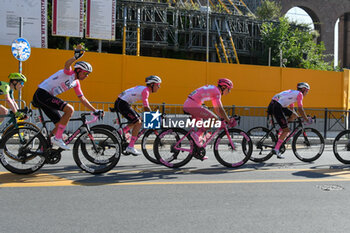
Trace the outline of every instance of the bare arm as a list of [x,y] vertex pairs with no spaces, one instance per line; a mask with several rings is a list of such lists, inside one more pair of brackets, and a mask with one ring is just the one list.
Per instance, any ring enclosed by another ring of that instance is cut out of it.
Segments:
[[222,105],[218,105],[220,106],[214,107],[214,111],[218,116],[222,118],[227,122],[231,121],[230,120],[225,111]]
[[144,111],[151,112],[151,110],[149,106],[144,106]]
[[13,113],[16,113],[18,108],[17,104],[12,98],[11,99],[9,94],[6,94],[6,101],[9,105],[9,106]]
[[82,97],[78,97],[81,102],[85,107],[94,112],[96,111],[96,110],[84,96],[80,96]]
[[304,118],[305,121],[309,120],[308,119],[303,108],[304,107],[298,107],[298,111],[300,115]]

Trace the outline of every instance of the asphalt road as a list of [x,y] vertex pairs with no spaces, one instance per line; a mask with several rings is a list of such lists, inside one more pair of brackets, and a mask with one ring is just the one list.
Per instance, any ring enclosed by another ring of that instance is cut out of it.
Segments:
[[175,170],[152,164],[143,157],[123,156],[115,169],[105,174],[96,176],[81,172],[74,163],[70,152],[64,152],[63,159],[57,165],[46,165],[38,172],[32,175],[21,176],[12,174],[0,167],[0,232],[12,233],[25,232],[58,232],[85,232],[97,233],[110,232],[145,232],[149,233],[180,232],[264,232],[268,233],[275,232],[291,233],[350,232],[348,221],[350,214],[350,166],[342,164],[336,160],[328,144],[324,153],[315,163],[303,163],[296,159],[291,151],[286,151],[286,159],[280,160],[274,157],[262,165],[250,162],[238,169],[229,169],[221,166],[216,160],[212,152],[208,152],[209,159],[203,162],[194,159],[183,168]]

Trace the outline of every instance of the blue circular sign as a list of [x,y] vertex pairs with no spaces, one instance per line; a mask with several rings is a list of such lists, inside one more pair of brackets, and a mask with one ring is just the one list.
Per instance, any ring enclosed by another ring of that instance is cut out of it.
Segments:
[[15,58],[20,61],[25,61],[30,57],[31,49],[29,42],[25,39],[23,38],[19,38],[15,40],[14,40],[12,44],[12,53]]

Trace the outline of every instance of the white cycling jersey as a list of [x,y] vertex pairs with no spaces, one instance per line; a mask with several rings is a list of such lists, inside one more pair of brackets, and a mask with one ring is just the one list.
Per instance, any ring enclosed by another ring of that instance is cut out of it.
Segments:
[[72,88],[74,88],[75,92],[76,93],[78,97],[83,96],[83,94],[80,87],[80,83],[79,80],[75,79],[75,74],[73,70],[67,70],[63,69],[65,70],[60,70],[39,84],[39,88],[46,90],[49,93],[54,96],[56,96]]
[[136,102],[142,100],[143,104],[145,107],[149,107],[148,96],[149,98],[149,91],[148,87],[144,86],[137,86],[132,88],[131,88],[124,91],[119,95],[119,98],[125,101],[131,105]]
[[286,90],[275,95],[272,99],[280,103],[282,107],[287,107],[289,106],[294,107],[294,103],[297,102],[299,107],[301,107],[303,106],[302,99],[303,101],[303,96],[302,92],[295,90]]

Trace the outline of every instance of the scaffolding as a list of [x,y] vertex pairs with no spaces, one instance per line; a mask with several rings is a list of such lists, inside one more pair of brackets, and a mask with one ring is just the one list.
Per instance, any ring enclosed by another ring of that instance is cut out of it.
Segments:
[[238,56],[242,55],[247,56],[256,56],[262,53],[262,46],[260,38],[260,31],[261,21],[254,19],[254,15],[242,0],[209,0],[211,12],[208,16],[205,3],[198,0],[169,0],[163,3],[157,2],[148,2],[125,0],[117,1],[117,34],[116,43],[122,45],[123,49],[123,54],[134,55],[140,55],[140,48],[155,48],[179,51],[191,52],[205,54],[207,50],[207,36],[209,39],[209,50],[211,61],[220,61],[228,63],[239,63]]

